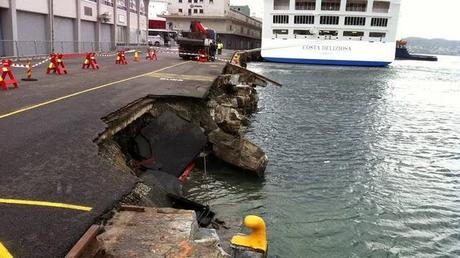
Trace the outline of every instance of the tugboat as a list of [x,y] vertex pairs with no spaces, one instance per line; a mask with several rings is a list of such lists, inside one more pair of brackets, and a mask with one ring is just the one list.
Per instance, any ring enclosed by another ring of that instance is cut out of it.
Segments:
[[408,42],[404,40],[400,40],[396,42],[396,52],[395,56],[397,60],[407,60],[426,61],[438,61],[438,59],[436,56],[422,55],[410,54],[406,46]]

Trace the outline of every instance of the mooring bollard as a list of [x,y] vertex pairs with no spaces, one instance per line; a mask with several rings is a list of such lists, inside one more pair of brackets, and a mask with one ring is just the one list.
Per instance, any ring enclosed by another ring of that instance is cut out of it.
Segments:
[[253,231],[248,235],[238,235],[234,236],[231,240],[232,256],[234,258],[263,258],[267,257],[268,242],[267,241],[266,226],[264,220],[260,217],[253,215],[245,216],[244,223],[245,226]]

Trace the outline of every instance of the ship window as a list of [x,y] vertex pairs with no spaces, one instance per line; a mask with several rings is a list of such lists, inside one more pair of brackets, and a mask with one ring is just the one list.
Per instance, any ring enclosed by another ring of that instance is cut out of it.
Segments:
[[316,1],[314,0],[295,0],[295,10],[315,10],[316,6]]
[[345,25],[364,26],[366,21],[366,18],[364,17],[345,17]]
[[322,0],[321,5],[321,10],[328,11],[339,11],[340,9],[340,0]]
[[339,17],[337,16],[321,16],[320,19],[320,24],[329,25],[337,25],[339,22]]
[[372,11],[376,13],[388,13],[389,11],[390,6],[390,2],[386,1],[374,1],[373,7]]
[[348,37],[362,37],[364,36],[364,32],[360,31],[344,31],[343,34],[343,36]]
[[387,27],[388,23],[388,18],[372,18],[371,22],[371,26],[378,27]]
[[309,35],[314,35],[308,30],[294,30],[293,33],[294,31],[294,35],[306,35],[304,36]]
[[338,34],[338,32],[337,31],[321,30],[319,32],[320,37],[321,36],[337,36]]
[[369,37],[378,38],[384,38],[386,35],[386,33],[376,32],[370,32],[369,35]]
[[314,24],[314,16],[301,15],[298,15],[294,16],[294,24]]
[[289,6],[290,0],[274,0],[274,5],[273,9],[276,10],[289,10]]
[[288,34],[288,30],[286,29],[275,29],[274,31],[273,29],[273,34],[278,35],[276,34],[282,35],[286,35]]
[[289,16],[287,15],[274,15],[273,18],[273,23],[276,24],[288,24],[289,22]]
[[346,11],[361,12],[366,12],[367,6],[367,0],[347,0],[346,9]]

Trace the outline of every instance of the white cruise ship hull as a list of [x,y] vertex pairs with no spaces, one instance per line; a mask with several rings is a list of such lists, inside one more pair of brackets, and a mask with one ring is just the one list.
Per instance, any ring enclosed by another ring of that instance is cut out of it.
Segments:
[[324,39],[319,40],[305,39],[270,39],[265,38],[262,42],[262,47],[261,54],[264,59],[268,61],[275,62],[305,64],[334,65],[363,66],[386,66],[394,61],[395,56],[396,42],[383,42],[375,41],[375,42],[355,40],[346,40]]

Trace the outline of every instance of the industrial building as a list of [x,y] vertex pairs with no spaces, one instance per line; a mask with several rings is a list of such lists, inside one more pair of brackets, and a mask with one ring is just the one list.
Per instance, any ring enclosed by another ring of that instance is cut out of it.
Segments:
[[260,47],[261,39],[262,23],[259,19],[246,15],[251,12],[247,10],[242,12],[235,8],[231,8],[230,4],[230,0],[169,0],[166,15],[159,15],[167,19],[168,29],[180,31],[189,31],[191,21],[197,20],[203,23],[204,26],[216,30],[219,40],[224,43],[225,48],[232,49],[251,49]]
[[0,56],[22,56],[47,54],[51,52],[67,52],[100,51],[113,49],[118,45],[135,45],[147,43],[148,18],[147,17],[149,0],[0,0]]

